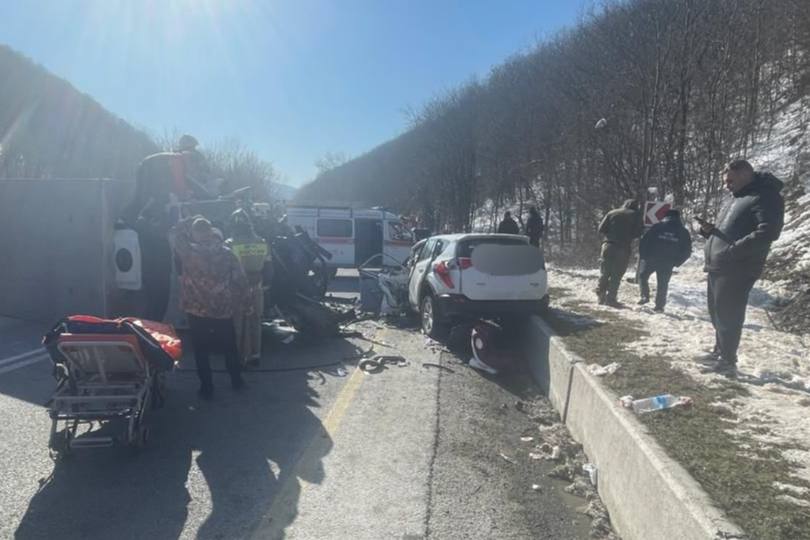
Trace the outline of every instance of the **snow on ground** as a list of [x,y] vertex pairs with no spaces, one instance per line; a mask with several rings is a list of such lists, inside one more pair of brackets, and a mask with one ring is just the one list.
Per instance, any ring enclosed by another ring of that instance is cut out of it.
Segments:
[[[766,170],[783,180],[789,179],[793,176],[797,159],[802,152],[807,149],[808,141],[806,130],[809,118],[807,106],[809,98],[799,99],[788,105],[777,115],[773,127],[767,132],[758,134],[758,139],[749,153],[752,165],[756,168]],[[804,186],[810,189],[810,183]]]
[[[807,347],[808,337],[780,332],[774,328],[765,309],[774,299],[769,291],[779,289],[771,284],[759,281],[752,292],[739,353],[739,380],[750,392],[750,396],[736,399],[726,405],[732,407],[740,419],[736,428],[747,431],[746,426],[763,421],[772,431],[767,435],[749,433],[765,442],[789,443],[801,449],[785,450],[782,455],[801,466],[801,476],[810,482],[810,355]],[[588,303],[597,312],[609,312],[641,325],[650,334],[626,345],[628,349],[642,355],[661,355],[673,359],[673,366],[708,384],[720,376],[700,373],[695,359],[710,351],[714,343],[714,332],[709,319],[706,304],[706,279],[702,267],[702,245],[695,245],[695,255],[672,277],[665,314],[654,313],[651,307],[636,305],[639,295],[637,285],[623,282],[618,299],[626,305],[624,310],[597,305],[595,291],[599,270],[549,268],[549,285],[565,289],[561,296],[553,298],[552,303],[563,310],[567,304]],[[654,295],[655,277],[650,283]]]
[[[803,188],[804,194],[793,205],[789,204],[785,217],[785,227],[779,240],[773,244],[772,257],[786,262],[791,272],[810,272],[810,192],[810,132],[807,127],[810,122],[810,96],[798,100],[785,107],[777,117],[773,127],[767,134],[761,134],[759,139],[750,152],[752,164],[757,168],[771,172],[788,184],[797,180]],[[787,275],[787,282],[791,281]]]

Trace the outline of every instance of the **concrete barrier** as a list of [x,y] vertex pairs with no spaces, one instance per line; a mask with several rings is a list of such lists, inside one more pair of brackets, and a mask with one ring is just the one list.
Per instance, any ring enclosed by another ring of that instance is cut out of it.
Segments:
[[39,180],[35,179],[9,180],[0,180],[0,315],[39,321],[54,321],[67,314],[82,313],[104,316],[109,315],[114,269],[111,253],[113,225],[131,192],[132,183],[103,179],[57,179]]
[[597,490],[609,511],[615,530],[625,539],[671,538],[684,539],[720,539],[745,538],[745,534],[715,507],[707,494],[682,466],[669,457],[632,413],[618,405],[616,396],[602,386],[601,382],[588,372],[581,358],[567,350],[561,339],[537,316],[531,322],[529,361],[532,372],[539,385],[544,389],[574,438],[583,445],[586,454],[598,470]]

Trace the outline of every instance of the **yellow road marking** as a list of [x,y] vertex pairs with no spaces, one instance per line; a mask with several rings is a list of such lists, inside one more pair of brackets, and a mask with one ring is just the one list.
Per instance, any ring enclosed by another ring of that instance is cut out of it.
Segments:
[[336,400],[323,423],[323,428],[327,435],[332,436],[337,430],[349,406],[353,400],[357,390],[364,379],[364,373],[359,368],[355,368],[346,384],[341,390]]
[[[279,477],[282,484],[272,502],[265,519],[253,532],[252,538],[267,538],[279,533],[294,521],[298,501],[308,485],[321,482],[310,480],[321,476],[322,458],[331,450],[334,437],[365,376],[362,370],[356,367],[340,392],[322,423],[322,428],[315,435],[290,471],[281,471]],[[383,329],[380,336],[387,331]]]

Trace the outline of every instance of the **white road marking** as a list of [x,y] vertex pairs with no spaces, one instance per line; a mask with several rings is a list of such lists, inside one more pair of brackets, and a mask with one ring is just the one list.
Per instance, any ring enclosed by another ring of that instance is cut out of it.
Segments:
[[16,355],[8,358],[0,359],[0,366],[7,365],[26,358],[45,353],[45,349],[41,347],[40,348]]
[[[39,362],[48,358],[47,352],[39,350],[41,351],[33,351],[29,354],[13,357],[9,359],[4,359],[0,364],[4,367],[0,367],[0,374],[2,374],[16,370],[33,364]],[[17,363],[8,362],[5,360],[13,360]]]

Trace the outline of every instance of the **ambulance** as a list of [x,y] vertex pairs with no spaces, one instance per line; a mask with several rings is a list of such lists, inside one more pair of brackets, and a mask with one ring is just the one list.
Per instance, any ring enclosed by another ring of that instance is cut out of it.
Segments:
[[287,205],[287,224],[294,229],[299,227],[308,233],[313,240],[333,256],[327,263],[331,268],[356,268],[362,265],[374,267],[387,266],[397,266],[403,263],[409,255],[413,240],[412,233],[403,222],[400,216],[381,208],[359,209],[346,207],[307,206]]

